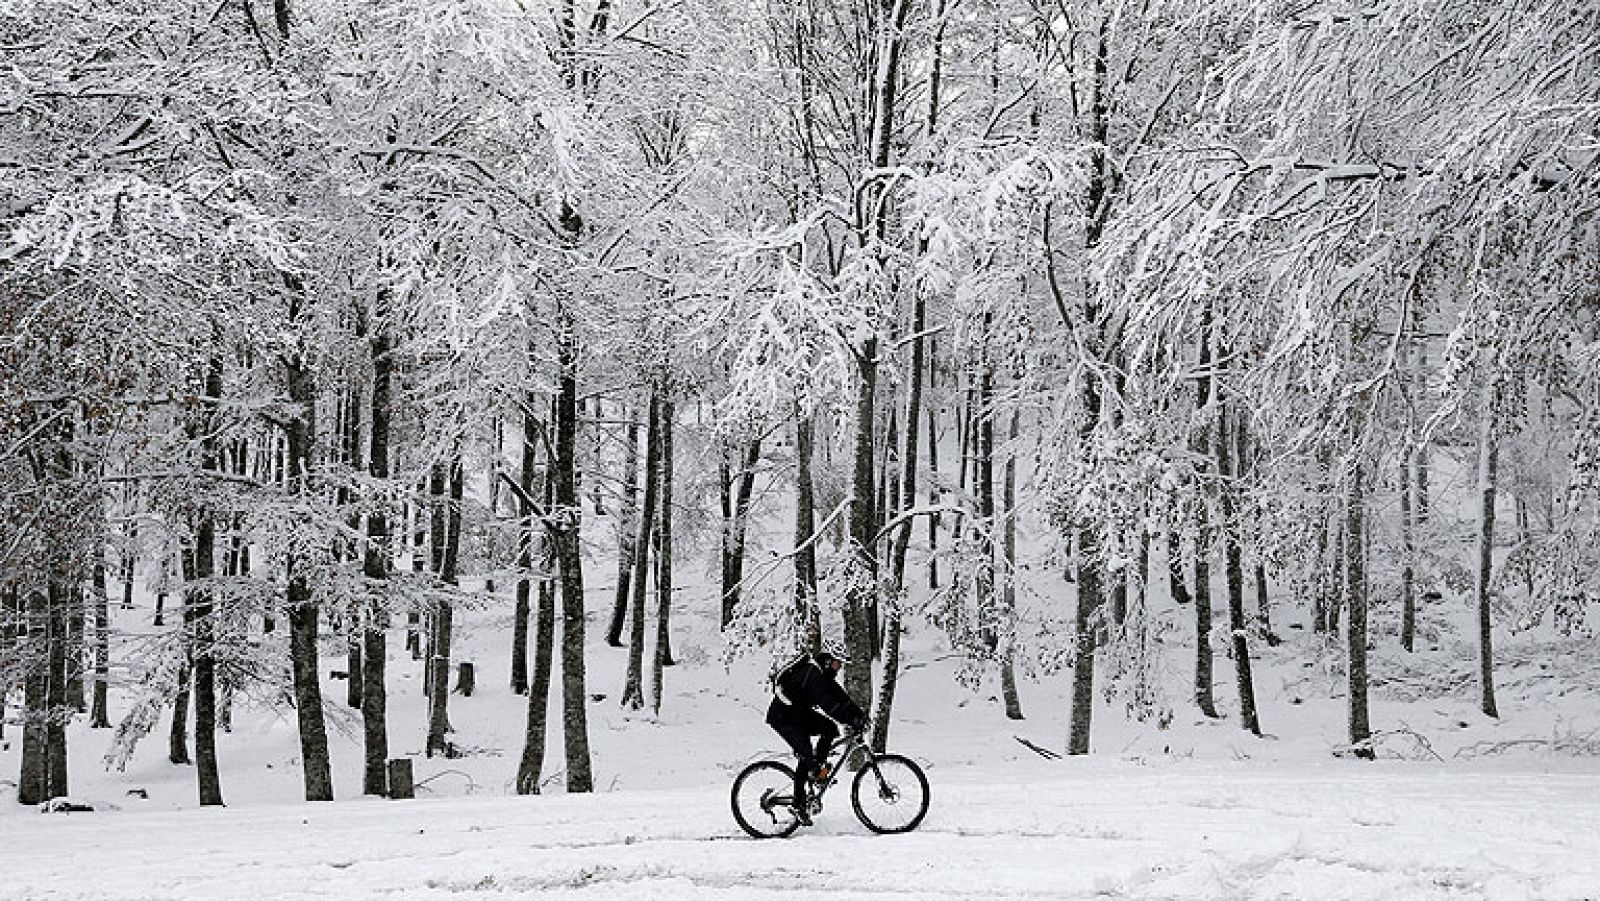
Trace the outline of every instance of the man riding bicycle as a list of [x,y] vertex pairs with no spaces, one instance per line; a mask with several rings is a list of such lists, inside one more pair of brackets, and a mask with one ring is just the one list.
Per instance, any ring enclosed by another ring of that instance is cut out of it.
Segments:
[[803,825],[811,825],[806,799],[806,786],[810,779],[825,780],[829,774],[823,770],[829,750],[839,735],[838,722],[855,733],[864,730],[868,717],[838,683],[837,676],[845,661],[843,655],[831,648],[804,655],[783,667],[773,678],[774,696],[765,720],[795,752],[797,759],[794,778],[794,808],[796,819]]

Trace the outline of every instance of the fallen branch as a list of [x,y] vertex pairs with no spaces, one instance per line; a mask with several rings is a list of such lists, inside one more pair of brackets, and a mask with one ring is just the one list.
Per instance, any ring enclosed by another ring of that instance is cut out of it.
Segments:
[[1061,759],[1062,755],[1054,751],[1036,744],[1020,736],[1014,736],[1015,740],[1046,759]]

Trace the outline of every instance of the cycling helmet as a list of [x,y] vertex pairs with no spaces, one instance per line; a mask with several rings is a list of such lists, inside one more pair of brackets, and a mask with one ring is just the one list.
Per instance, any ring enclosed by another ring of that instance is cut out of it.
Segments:
[[813,655],[815,660],[820,664],[828,665],[837,661],[841,666],[849,662],[849,657],[842,646],[828,641]]

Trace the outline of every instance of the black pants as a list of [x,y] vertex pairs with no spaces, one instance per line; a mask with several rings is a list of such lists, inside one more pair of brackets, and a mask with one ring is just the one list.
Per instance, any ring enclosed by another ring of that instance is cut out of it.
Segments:
[[[796,708],[786,716],[769,718],[769,724],[795,752],[797,759],[795,772],[794,795],[797,805],[804,802],[808,774],[826,760],[828,752],[839,735],[838,727],[832,720],[812,710]],[[814,735],[816,739],[814,747],[811,740]]]

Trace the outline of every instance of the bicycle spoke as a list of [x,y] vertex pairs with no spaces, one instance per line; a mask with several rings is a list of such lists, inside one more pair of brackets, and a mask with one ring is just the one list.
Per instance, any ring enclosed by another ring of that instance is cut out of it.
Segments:
[[750,835],[757,838],[783,837],[792,833],[799,825],[792,809],[793,795],[793,770],[774,761],[763,761],[746,768],[735,780],[731,797],[732,811],[737,822]]
[[852,799],[857,815],[865,825],[877,832],[894,833],[909,831],[920,823],[928,808],[929,796],[926,778],[914,762],[897,755],[881,755],[858,773],[853,786]]

